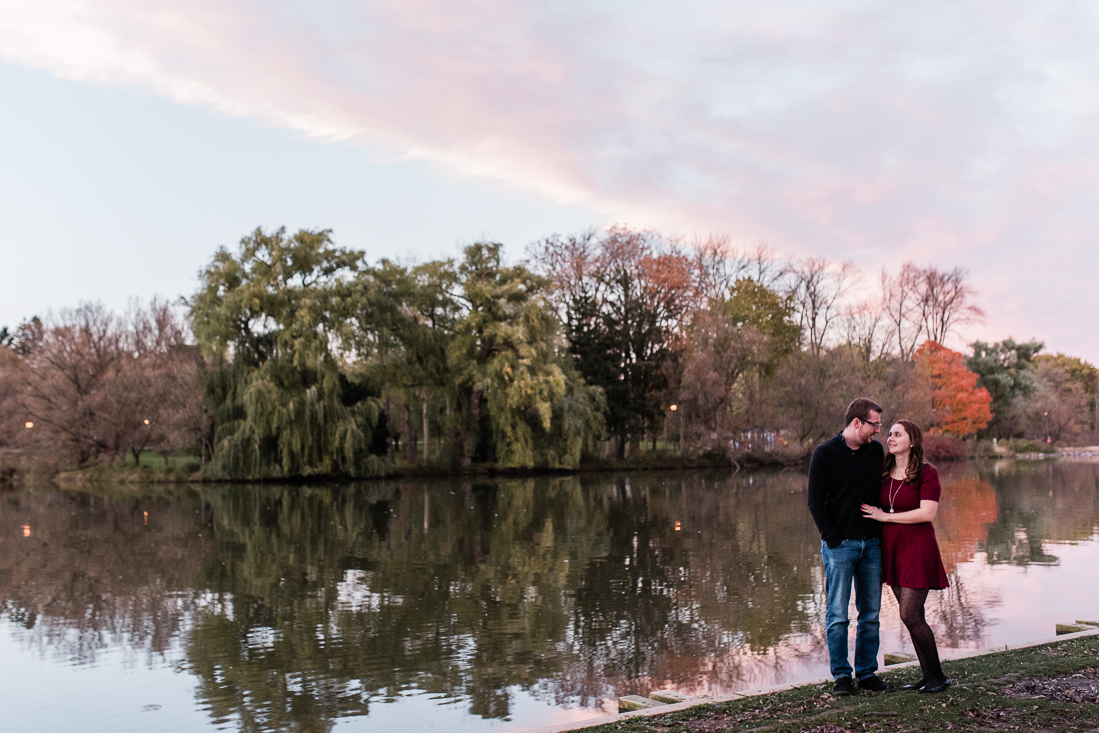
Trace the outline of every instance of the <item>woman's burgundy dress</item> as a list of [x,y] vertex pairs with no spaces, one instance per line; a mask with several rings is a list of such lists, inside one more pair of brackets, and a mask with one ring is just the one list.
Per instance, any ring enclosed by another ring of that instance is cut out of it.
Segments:
[[[921,589],[943,589],[948,587],[948,580],[938,547],[933,525],[929,522],[914,524],[882,523],[882,574],[884,583],[893,586]],[[888,513],[891,495],[894,512],[910,511],[919,508],[921,500],[940,501],[941,488],[937,471],[932,465],[925,465],[916,484],[903,483],[898,487],[898,480],[887,478],[883,483],[880,494],[880,507]]]

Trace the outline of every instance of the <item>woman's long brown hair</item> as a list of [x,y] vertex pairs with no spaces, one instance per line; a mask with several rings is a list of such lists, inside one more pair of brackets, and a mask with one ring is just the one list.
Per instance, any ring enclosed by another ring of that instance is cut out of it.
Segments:
[[[909,459],[905,474],[904,482],[911,484],[917,483],[925,463],[924,458],[922,431],[914,422],[906,419],[899,419],[894,423],[902,426],[909,436],[911,445]],[[896,465],[896,457],[891,452],[887,452],[882,469],[882,482],[889,478]]]

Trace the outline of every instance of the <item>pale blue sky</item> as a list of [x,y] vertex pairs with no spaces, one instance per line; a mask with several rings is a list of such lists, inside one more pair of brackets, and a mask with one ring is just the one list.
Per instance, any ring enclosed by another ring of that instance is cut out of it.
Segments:
[[197,284],[196,274],[221,244],[231,248],[255,227],[330,228],[338,245],[367,251],[368,257],[424,260],[458,255],[461,245],[483,238],[504,242],[517,258],[529,241],[560,231],[576,231],[602,222],[601,216],[580,207],[559,205],[509,184],[458,178],[423,160],[395,160],[391,151],[353,143],[338,144],[307,139],[301,134],[175,102],[143,92],[107,88],[53,78],[47,73],[0,62],[0,95],[6,112],[0,116],[0,215],[5,285],[0,290],[0,325],[12,327],[30,316],[95,299],[122,313],[129,298],[189,296]]
[[1091,318],[1099,309],[1099,86],[1099,6],[1089,1],[972,0],[882,4],[876,0],[685,0],[681,3],[506,0],[161,0],[0,0],[0,204],[7,283],[0,293],[0,325],[92,298],[121,310],[127,298],[191,293],[195,273],[221,244],[231,246],[256,226],[331,227],[340,245],[367,250],[369,258],[452,256],[461,244],[484,237],[502,241],[513,258],[538,237],[619,222],[685,235],[725,232],[739,245],[766,240],[786,254],[853,261],[868,273],[903,263],[968,268],[989,318],[956,340],[1040,337],[1049,348],[1099,361]]

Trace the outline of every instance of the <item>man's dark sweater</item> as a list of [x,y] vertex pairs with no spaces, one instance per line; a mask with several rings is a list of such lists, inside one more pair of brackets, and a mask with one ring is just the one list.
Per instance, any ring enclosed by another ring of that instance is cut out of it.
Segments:
[[864,518],[860,509],[862,503],[878,506],[881,481],[880,473],[884,457],[884,447],[874,440],[854,451],[848,446],[841,432],[816,448],[812,455],[809,471],[808,506],[823,540],[833,549],[846,539],[863,539],[881,536],[880,523]]

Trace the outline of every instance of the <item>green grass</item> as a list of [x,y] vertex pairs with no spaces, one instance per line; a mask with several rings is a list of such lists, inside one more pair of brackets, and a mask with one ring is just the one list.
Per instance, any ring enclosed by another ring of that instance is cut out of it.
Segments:
[[192,455],[176,455],[166,457],[153,450],[144,450],[139,453],[139,458],[136,464],[132,453],[127,452],[121,460],[121,467],[126,469],[143,468],[159,471],[183,469],[198,470],[201,466],[201,457]]
[[1058,449],[1053,448],[1051,444],[1048,444],[1044,441],[1018,439],[1014,439],[1001,444],[1002,445],[1006,444],[1009,450],[1017,454],[1053,453],[1058,452]]
[[[1099,705],[1090,700],[1047,698],[1021,699],[1004,694],[1012,684],[1028,678],[1066,676],[1094,670],[1099,664],[1099,637],[1086,637],[1053,644],[944,662],[944,669],[955,684],[944,693],[930,695],[901,690],[885,693],[859,693],[849,698],[832,698],[830,685],[812,685],[726,703],[697,706],[680,712],[648,717],[639,717],[587,729],[588,733],[685,733],[699,731],[756,731],[833,733],[882,731],[1003,730],[1067,732],[1099,729]],[[881,675],[898,687],[916,680],[920,675],[918,667]]]
[[180,455],[164,457],[152,450],[145,450],[140,453],[139,459],[136,463],[131,452],[113,462],[112,466],[94,465],[78,470],[62,471],[55,476],[55,480],[62,485],[79,486],[108,483],[130,484],[175,483],[200,481],[202,465],[200,457],[189,455]]

